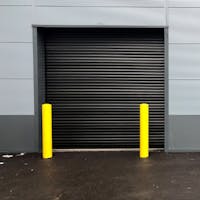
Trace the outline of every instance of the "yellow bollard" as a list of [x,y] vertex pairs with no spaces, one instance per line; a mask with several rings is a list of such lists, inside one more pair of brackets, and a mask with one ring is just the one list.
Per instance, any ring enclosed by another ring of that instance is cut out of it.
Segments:
[[149,105],[145,103],[141,103],[143,104],[140,104],[140,158],[148,158],[149,156]]
[[53,158],[52,157],[52,105],[47,103],[43,104],[42,105],[42,155],[43,159]]

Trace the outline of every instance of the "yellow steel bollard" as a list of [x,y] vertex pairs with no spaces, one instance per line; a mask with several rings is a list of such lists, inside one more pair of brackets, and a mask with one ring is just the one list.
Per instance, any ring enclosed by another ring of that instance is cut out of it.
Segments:
[[145,103],[141,103],[143,104],[140,104],[140,158],[148,158],[149,156],[149,105]]
[[42,155],[43,159],[53,158],[52,157],[52,105],[47,103],[43,104],[42,105]]

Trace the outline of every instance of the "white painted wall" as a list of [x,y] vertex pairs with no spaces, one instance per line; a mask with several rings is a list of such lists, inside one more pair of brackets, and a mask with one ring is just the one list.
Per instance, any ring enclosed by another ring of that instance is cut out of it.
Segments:
[[169,3],[168,19],[169,21],[169,114],[178,115],[200,115],[200,109],[199,105],[200,97],[198,94],[200,89],[200,23],[199,25],[200,17],[200,1],[195,0],[191,1],[187,0],[170,0]]
[[[192,88],[196,88],[196,81],[200,80],[200,60],[199,56],[200,50],[200,0],[194,0],[123,0],[66,0],[0,0],[0,81],[4,84],[0,88],[0,94],[5,94],[4,98],[0,98],[0,115],[27,114],[34,115],[33,94],[33,77],[32,24],[45,25],[108,25],[141,26],[164,26],[169,25],[169,110],[169,114],[185,115],[200,114],[200,110],[195,99],[197,91]],[[6,110],[5,106],[11,96],[4,92],[9,88],[11,89],[13,85],[17,86],[21,80],[28,83],[20,86],[22,91],[27,89],[28,84],[30,88],[29,97],[26,92],[21,95],[16,94],[14,104],[13,110]],[[187,91],[180,88],[189,85],[191,98],[186,98],[183,100],[184,104],[179,104],[180,99],[174,94],[187,95]],[[23,109],[20,102],[26,101],[26,105]],[[189,108],[191,104],[195,105],[189,109]]]
[[[1,96],[0,101],[0,115],[34,115],[34,105],[33,72],[33,57],[32,34],[32,24],[43,25],[109,25],[152,26],[165,26],[165,17],[164,0],[82,0],[57,0],[53,1],[49,0],[0,0],[0,84],[0,92]],[[12,101],[12,106],[8,107],[8,106]]]

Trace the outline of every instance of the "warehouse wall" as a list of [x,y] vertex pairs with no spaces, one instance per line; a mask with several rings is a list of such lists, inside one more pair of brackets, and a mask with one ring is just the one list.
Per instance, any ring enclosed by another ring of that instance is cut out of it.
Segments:
[[200,28],[199,24],[200,18],[200,1],[178,0],[169,2],[168,18],[169,26],[169,112],[170,116],[169,121],[169,151],[193,151],[200,150],[200,103],[199,105],[200,95],[199,91],[200,87],[200,38]]
[[23,0],[25,1],[0,0],[0,96],[0,152],[9,151],[13,152],[18,151],[38,151],[37,142],[35,138],[34,127],[34,111],[33,78],[33,66],[32,33],[31,22],[32,24],[32,1]]
[[199,150],[200,133],[198,135],[198,128],[200,128],[198,121],[200,112],[198,88],[200,87],[200,76],[198,66],[200,62],[198,51],[200,51],[199,22],[200,14],[200,5],[199,1],[181,0],[77,0],[5,0],[0,0],[0,92],[1,96],[0,101],[0,125],[1,129],[0,140],[0,151],[39,151],[39,145],[38,136],[34,127],[34,92],[33,69],[33,45],[32,24],[41,25],[96,25],[103,26],[107,25],[140,26],[169,26],[169,112],[170,116],[169,121],[169,134],[167,138],[167,145],[169,151],[184,150]]

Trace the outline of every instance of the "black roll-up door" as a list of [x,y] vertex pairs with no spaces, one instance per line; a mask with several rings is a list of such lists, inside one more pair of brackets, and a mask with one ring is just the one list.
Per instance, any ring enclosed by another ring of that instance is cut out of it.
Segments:
[[155,29],[105,28],[67,28],[65,29],[47,29],[45,36],[46,68],[46,101],[53,104],[53,142],[54,148],[135,148],[139,146],[139,104],[145,102],[150,104],[150,147],[155,148],[162,148],[164,145],[164,46],[164,34],[163,29],[153,28]]

